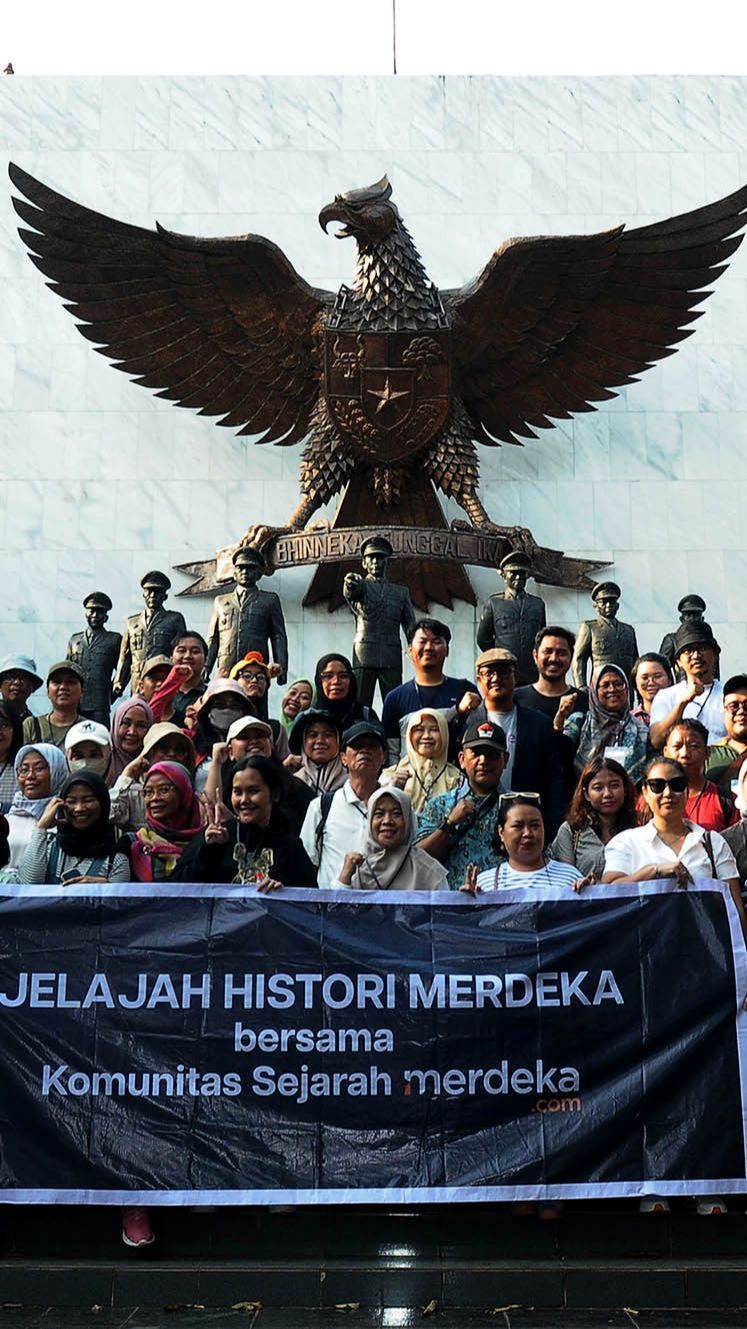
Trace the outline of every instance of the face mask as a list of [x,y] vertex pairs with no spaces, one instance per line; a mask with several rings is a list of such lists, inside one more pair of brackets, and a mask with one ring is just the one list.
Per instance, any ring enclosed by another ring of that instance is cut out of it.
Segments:
[[108,769],[109,759],[105,757],[99,758],[71,758],[68,763],[71,773],[77,773],[83,771],[91,772],[103,777]]
[[226,733],[234,721],[244,718],[245,712],[237,709],[214,709],[209,716],[211,726],[222,734]]

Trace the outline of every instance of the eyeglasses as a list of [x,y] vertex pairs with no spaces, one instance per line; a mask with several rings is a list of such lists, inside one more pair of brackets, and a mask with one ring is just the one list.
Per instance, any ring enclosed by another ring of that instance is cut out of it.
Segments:
[[747,700],[742,701],[726,703],[724,708],[727,713],[732,716],[736,716],[740,711],[747,714]]
[[621,679],[609,677],[598,683],[597,690],[600,691],[604,689],[611,690],[623,690],[627,691],[627,684]]
[[687,788],[687,777],[683,776],[675,776],[668,779],[658,778],[654,778],[650,779],[645,782],[646,786],[656,795],[661,795],[667,787],[672,793],[683,793]]
[[538,792],[532,791],[512,791],[499,794],[499,807],[519,801],[532,803],[539,807],[541,806],[541,798]]
[[343,672],[324,672],[319,676],[323,682],[350,679],[352,676],[350,672],[345,671]]
[[515,668],[509,661],[503,664],[492,666],[482,666],[478,669],[477,673],[479,677],[498,677],[507,675],[513,672]]

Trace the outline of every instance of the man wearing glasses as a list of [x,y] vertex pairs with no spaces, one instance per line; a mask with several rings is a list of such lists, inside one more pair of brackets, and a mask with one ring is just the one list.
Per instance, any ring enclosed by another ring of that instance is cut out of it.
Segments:
[[668,730],[684,718],[698,719],[708,730],[710,746],[719,743],[726,735],[723,706],[724,691],[715,674],[720,648],[709,625],[702,622],[682,625],[675,635],[676,660],[685,673],[685,681],[659,691],[654,698],[651,709],[649,733],[651,746],[658,751],[662,747]]
[[724,721],[727,735],[712,747],[707,760],[705,774],[707,779],[729,790],[732,781],[736,780],[747,752],[747,675],[741,674],[729,678],[724,685]]
[[558,737],[547,717],[536,710],[520,705],[514,697],[518,676],[516,656],[506,648],[495,648],[484,652],[476,660],[476,678],[483,700],[473,713],[472,719],[478,723],[485,720],[500,726],[506,737],[508,759],[501,781],[502,791],[523,790],[537,792],[540,796],[548,841],[554,836],[564,817],[567,800],[563,778],[561,749]]

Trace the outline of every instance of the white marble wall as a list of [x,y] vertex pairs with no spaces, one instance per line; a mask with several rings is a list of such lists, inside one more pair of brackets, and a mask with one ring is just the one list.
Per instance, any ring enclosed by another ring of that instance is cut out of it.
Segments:
[[[274,238],[309,282],[332,289],[353,275],[354,246],[322,235],[316,213],[337,191],[371,182],[385,171],[432,278],[441,286],[457,286],[478,272],[497,243],[510,235],[599,230],[619,223],[644,224],[729,193],[747,180],[747,80],[736,78],[313,78],[25,79],[0,80],[0,151],[32,174],[94,208],[131,222],[202,234],[257,232]],[[256,519],[283,520],[295,504],[299,449],[258,448],[134,386],[96,355],[28,259],[17,236],[7,188],[0,199],[0,545],[0,648],[33,653],[42,668],[63,652],[69,631],[81,623],[83,593],[105,588],[114,599],[113,627],[139,605],[138,578],[145,570],[210,555]],[[672,357],[598,412],[561,425],[524,448],[482,449],[483,496],[496,520],[528,525],[540,542],[612,561],[611,573],[624,585],[622,616],[636,623],[642,648],[652,649],[676,619],[675,602],[687,589],[704,593],[730,669],[747,664],[747,602],[735,570],[747,542],[747,474],[747,246],[736,254],[689,341]],[[286,606],[294,670],[309,666],[330,642],[347,647],[351,637],[349,616],[299,610],[309,571],[300,570],[273,578]],[[454,671],[471,672],[473,611],[461,605],[452,616]],[[573,625],[590,610],[586,595],[547,589],[549,617]],[[205,629],[211,607],[208,600],[176,601],[183,578],[174,573],[173,607],[182,604],[192,625]],[[473,573],[480,597],[498,584],[489,571]]]

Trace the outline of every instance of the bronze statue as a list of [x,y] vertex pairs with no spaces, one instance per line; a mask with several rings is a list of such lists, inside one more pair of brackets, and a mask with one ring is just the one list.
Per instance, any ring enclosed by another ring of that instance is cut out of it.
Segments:
[[634,626],[617,620],[621,589],[615,582],[607,581],[598,584],[591,595],[597,609],[597,619],[581,621],[577,635],[571,670],[573,683],[576,688],[587,687],[587,662],[591,660],[592,671],[604,663],[614,663],[619,665],[629,679],[639,653]]
[[248,651],[257,651],[269,662],[268,642],[271,647],[273,660],[280,666],[279,683],[286,683],[288,664],[288,646],[283,610],[277,593],[257,590],[257,583],[265,570],[264,560],[257,549],[241,545],[233,554],[233,566],[237,586],[233,593],[217,596],[208,633],[208,653],[205,668],[205,678],[209,677],[216,660],[220,671],[226,674]]
[[[528,531],[494,526],[479,497],[476,441],[490,447],[536,437],[535,431],[611,397],[687,337],[698,306],[740,243],[746,220],[747,187],[701,209],[627,232],[623,226],[591,235],[513,239],[498,248],[477,278],[460,289],[440,292],[431,281],[392,199],[388,179],[339,195],[318,214],[321,226],[340,222],[339,238],[353,237],[359,249],[355,282],[333,294],[307,285],[276,246],[263,237],[196,238],[124,224],[75,204],[11,164],[10,179],[26,198],[13,201],[26,226],[19,234],[88,339],[138,383],[245,434],[284,446],[306,440],[301,462],[301,500],[283,528],[254,524],[243,541],[262,546],[278,529],[302,529],[318,509],[345,488],[336,524],[445,527],[435,490],[459,502],[473,526],[504,533],[531,556],[536,548]],[[465,594],[464,569],[411,562],[419,593],[448,604],[451,594]],[[554,575],[562,584],[562,560]]]
[[112,701],[112,678],[118,662],[122,640],[121,634],[104,629],[112,605],[111,599],[103,592],[95,591],[86,596],[83,605],[88,626],[86,630],[72,635],[67,646],[67,659],[73,661],[82,669],[84,676],[84,687],[82,701],[79,709],[82,717],[94,720],[108,728]]
[[514,550],[499,562],[499,571],[505,585],[505,591],[493,594],[483,608],[476,635],[478,653],[500,647],[508,649],[517,659],[518,681],[521,685],[536,681],[538,675],[533,656],[536,633],[546,625],[545,603],[541,598],[527,593],[525,587],[532,570],[531,561],[524,552]]
[[343,587],[344,596],[357,622],[353,650],[353,667],[358,683],[358,699],[364,706],[372,706],[377,681],[383,702],[388,692],[402,683],[402,650],[400,630],[406,635],[415,624],[415,615],[408,591],[387,581],[387,571],[393,555],[393,546],[383,536],[374,536],[363,542],[360,551],[365,576],[349,572],[345,577]]
[[141,581],[145,611],[127,617],[113,689],[114,699],[121,697],[130,681],[133,696],[138,689],[142,667],[149,658],[155,655],[170,655],[174,639],[181,633],[186,631],[186,624],[181,612],[165,610],[164,605],[171,582],[163,572],[154,570],[145,574]]
[[[680,625],[688,625],[705,622],[706,603],[702,597],[694,593],[690,593],[681,598],[677,606],[680,617]],[[685,673],[677,663],[675,642],[676,630],[665,635],[660,645],[659,652],[668,662],[672,671],[675,682],[685,681]],[[715,678],[720,678],[719,661],[717,656],[714,674]]]

